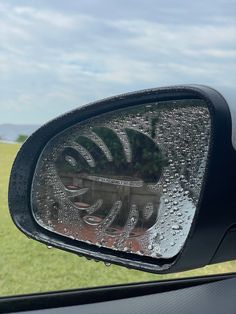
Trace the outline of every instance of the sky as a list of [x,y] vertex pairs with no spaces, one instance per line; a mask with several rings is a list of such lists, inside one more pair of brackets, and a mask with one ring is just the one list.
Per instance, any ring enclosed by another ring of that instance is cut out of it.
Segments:
[[42,124],[59,115],[95,100],[122,93],[148,88],[180,84],[205,84],[218,89],[231,102],[236,102],[236,0],[207,0],[203,1],[175,0],[118,0],[73,0],[67,1],[63,0],[0,0],[0,123],[33,124]]

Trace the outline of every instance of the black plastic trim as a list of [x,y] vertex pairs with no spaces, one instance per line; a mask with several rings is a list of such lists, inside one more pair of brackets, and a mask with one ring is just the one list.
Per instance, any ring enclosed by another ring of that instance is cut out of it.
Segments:
[[202,277],[198,277],[185,279],[179,279],[162,281],[145,283],[140,283],[94,288],[81,289],[62,291],[51,292],[36,294],[12,296],[0,298],[0,313],[9,313],[45,309],[56,308],[77,305],[88,304],[135,297],[177,290],[197,286],[204,284],[215,282],[236,277],[234,274],[226,274],[224,275],[218,275]]
[[227,231],[218,248],[210,263],[212,264],[221,262],[225,260],[225,259],[230,260],[234,259],[236,256],[236,225],[234,225]]

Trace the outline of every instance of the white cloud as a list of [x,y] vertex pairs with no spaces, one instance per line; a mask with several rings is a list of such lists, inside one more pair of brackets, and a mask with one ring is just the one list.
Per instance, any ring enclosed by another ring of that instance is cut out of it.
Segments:
[[223,46],[222,49],[210,49],[192,50],[186,50],[185,53],[186,55],[195,56],[203,56],[221,58],[226,58],[224,59],[231,58],[236,58],[236,49],[227,49],[225,51]]
[[[83,104],[91,100],[118,93],[136,89],[182,83],[200,83],[216,86],[225,86],[233,90],[235,83],[236,29],[233,19],[223,19],[214,23],[193,22],[181,20],[179,24],[166,22],[162,19],[148,19],[134,16],[130,13],[118,18],[111,19],[112,14],[103,19],[99,14],[103,14],[101,8],[97,15],[93,14],[89,15],[88,10],[71,12],[61,10],[55,3],[55,8],[45,6],[37,7],[34,2],[29,6],[20,6],[21,1],[14,5],[0,3],[0,108],[15,108],[19,107],[21,112],[26,111],[33,113],[40,109],[42,113],[38,115],[34,114],[35,122],[39,123],[78,104]],[[174,21],[183,11],[177,6],[170,12],[166,9],[161,10],[164,15],[173,14]],[[25,119],[20,114],[18,119]]]
[[61,28],[72,29],[81,25],[82,25],[90,20],[90,18],[86,16],[81,15],[72,16],[74,15],[69,15],[50,10],[39,10],[29,7],[20,7],[18,6],[13,9],[13,12],[16,13],[17,18],[18,16],[25,20],[26,19],[37,21],[49,24],[49,25]]

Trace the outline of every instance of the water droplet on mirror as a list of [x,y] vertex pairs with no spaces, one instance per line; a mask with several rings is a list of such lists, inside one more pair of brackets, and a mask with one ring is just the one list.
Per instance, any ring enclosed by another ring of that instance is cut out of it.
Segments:
[[136,219],[135,217],[131,217],[130,220],[131,223],[134,223]]
[[148,247],[149,250],[152,250],[153,248],[153,244],[149,244]]
[[175,230],[179,230],[180,228],[180,226],[176,224],[174,225],[172,225],[172,229]]
[[72,167],[76,167],[77,166],[77,162],[74,157],[67,155],[66,154],[65,159]]
[[84,222],[85,222],[90,225],[94,225],[95,226],[102,222],[102,218],[100,217],[89,215],[87,215],[83,217]]

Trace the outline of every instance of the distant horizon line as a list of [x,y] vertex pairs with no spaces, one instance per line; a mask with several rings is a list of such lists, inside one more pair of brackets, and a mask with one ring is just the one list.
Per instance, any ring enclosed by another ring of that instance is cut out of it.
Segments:
[[32,123],[28,124],[30,123],[10,123],[6,122],[2,123],[0,121],[0,125],[16,125],[25,126],[23,125],[32,126],[39,126],[45,124],[43,123],[34,123],[36,124]]

